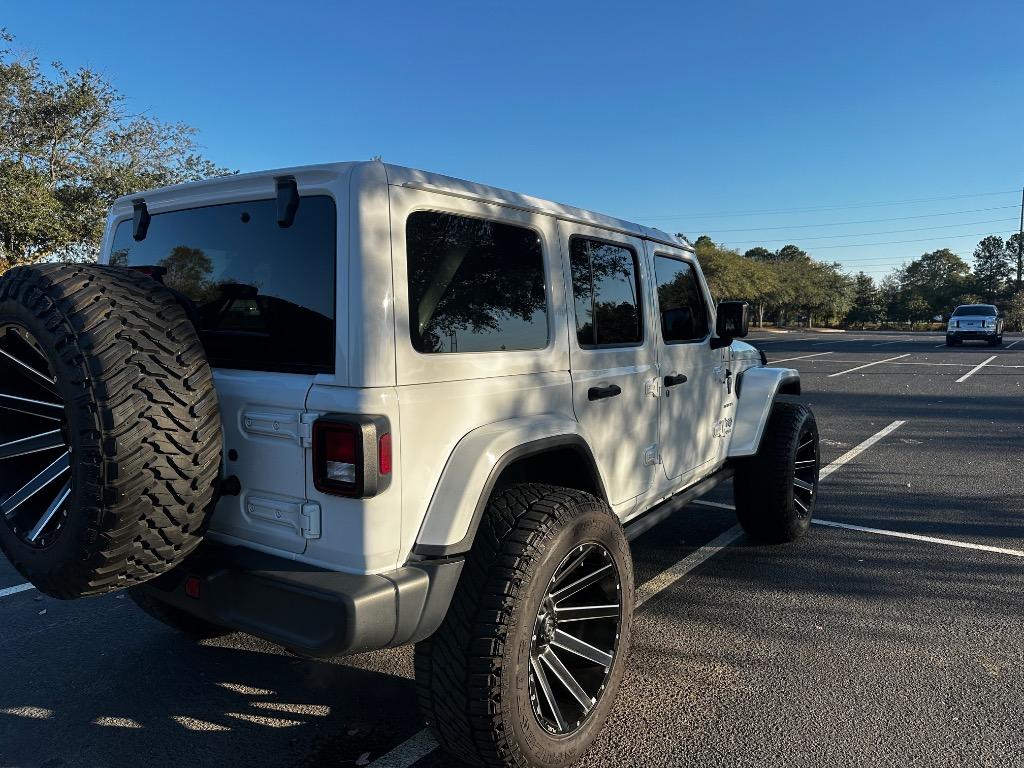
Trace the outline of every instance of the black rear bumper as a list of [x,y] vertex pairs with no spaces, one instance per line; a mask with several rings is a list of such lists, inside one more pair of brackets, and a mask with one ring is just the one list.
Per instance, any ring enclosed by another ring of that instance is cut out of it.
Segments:
[[[170,573],[140,587],[152,597],[208,621],[267,639],[306,656],[323,657],[357,653],[416,642],[431,635],[442,623],[461,573],[463,560],[459,558],[412,564],[385,574],[357,575],[329,571],[239,547],[230,547],[207,542],[200,553]],[[193,595],[186,594],[186,580]]]

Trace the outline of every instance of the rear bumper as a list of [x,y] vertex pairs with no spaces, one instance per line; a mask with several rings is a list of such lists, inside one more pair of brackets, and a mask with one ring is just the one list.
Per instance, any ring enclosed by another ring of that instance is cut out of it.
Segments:
[[[172,572],[140,587],[152,597],[210,622],[265,638],[306,656],[323,657],[357,653],[417,642],[436,632],[447,612],[463,566],[462,558],[412,564],[388,573],[376,575],[355,575],[324,570],[239,547],[206,543],[200,554]],[[184,583],[192,577],[191,586],[198,584],[198,597],[187,596]]]

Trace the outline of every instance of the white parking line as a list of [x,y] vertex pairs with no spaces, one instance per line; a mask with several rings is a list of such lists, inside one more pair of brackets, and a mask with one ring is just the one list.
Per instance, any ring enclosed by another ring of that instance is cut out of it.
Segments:
[[834,352],[830,351],[828,352],[816,353],[794,357],[787,358],[779,360],[770,360],[768,365],[775,365],[773,364],[784,362],[822,356],[827,355],[834,354]]
[[2,598],[22,592],[30,590],[34,588],[32,584],[23,584],[20,585],[3,589],[0,589],[0,598]]
[[904,358],[910,356],[910,352],[905,354],[882,360],[877,361],[859,366],[829,375],[828,377],[834,377],[838,376],[888,362]]
[[[658,575],[637,587],[635,607],[639,608],[645,602],[676,582],[682,577],[743,535],[739,526],[733,526],[702,547],[683,558]],[[368,768],[407,768],[437,747],[436,739],[425,728],[370,764]],[[824,478],[906,422],[896,421],[834,461],[821,470],[820,477]],[[707,506],[735,509],[729,505],[699,500],[691,503]]]
[[640,585],[636,590],[635,608],[639,608],[645,602],[673,584],[695,568],[736,540],[742,535],[742,529],[737,525],[726,531],[707,544],[692,553],[664,571]]
[[823,480],[839,468],[850,461],[904,424],[906,420],[898,420],[893,422],[872,436],[834,460],[820,470],[819,476],[819,480]]
[[[1024,557],[1024,551],[958,541],[954,540],[862,526],[821,519],[812,519],[812,524],[858,531],[920,541],[1014,556]],[[734,505],[699,500],[691,503],[698,505],[729,510],[735,510]]]
[[815,343],[810,346],[817,346],[830,344],[835,343],[854,342],[868,340],[865,338],[855,338],[851,339],[837,339],[821,342]]
[[967,373],[957,379],[955,383],[962,383],[993,360],[995,360],[997,356],[993,355],[981,363],[976,366]]
[[898,343],[909,341],[912,339],[901,338],[901,339],[873,344],[870,346],[875,347]]
[[438,743],[432,734],[428,729],[423,729],[369,765],[369,768],[407,768],[439,747]]
[[808,340],[814,337],[788,338],[771,339],[765,338],[752,338],[748,337],[746,340],[756,344],[783,343],[781,342],[796,342]]
[[1024,340],[1017,340],[1007,345],[1006,349],[1009,349],[1016,345],[1020,343]]
[[862,526],[820,519],[812,519],[812,523],[819,525],[908,539],[957,547],[984,551],[1020,557],[1024,557],[1024,551],[1016,550],[958,541],[947,539]]

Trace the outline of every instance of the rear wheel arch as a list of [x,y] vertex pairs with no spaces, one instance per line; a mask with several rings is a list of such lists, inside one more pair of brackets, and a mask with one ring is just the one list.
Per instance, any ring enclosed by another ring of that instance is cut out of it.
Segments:
[[543,483],[585,491],[608,503],[608,496],[593,453],[585,439],[580,434],[565,434],[546,437],[523,443],[504,453],[494,466],[482,488],[466,535],[457,543],[446,545],[424,544],[417,542],[413,549],[414,554],[425,557],[446,557],[465,553],[471,548],[484,513],[490,500],[495,494],[512,485],[526,482]]

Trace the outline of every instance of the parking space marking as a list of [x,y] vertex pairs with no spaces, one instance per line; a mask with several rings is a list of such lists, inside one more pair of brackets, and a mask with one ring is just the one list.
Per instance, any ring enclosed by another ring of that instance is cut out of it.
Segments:
[[748,341],[752,343],[763,344],[773,343],[792,342],[806,341],[814,337],[790,338],[781,338],[777,339],[769,338],[752,338],[748,337]]
[[772,365],[776,363],[786,362],[788,361],[797,360],[834,354],[834,352],[830,351],[828,352],[816,353],[776,360],[769,361],[769,364]]
[[819,481],[824,479],[841,467],[881,440],[906,423],[906,420],[897,420],[831,462],[820,470],[819,477]]
[[2,598],[30,590],[34,588],[32,584],[24,584],[3,589],[0,589],[0,598]]
[[817,346],[830,344],[835,343],[854,342],[868,340],[865,338],[855,338],[851,339],[836,339],[822,342],[818,342],[810,346]]
[[896,340],[883,342],[870,345],[873,347],[875,347],[903,342],[912,341],[912,339],[906,338],[902,338]]
[[1024,557],[1024,551],[958,541],[954,540],[868,527],[820,519],[812,519],[813,524],[876,534],[950,546],[978,550],[995,553],[1020,557]]
[[1016,345],[1020,343],[1024,340],[1017,340],[1007,345],[1006,349],[1009,349]]
[[905,354],[890,358],[869,363],[829,375],[828,377],[835,377],[870,367],[910,356],[910,352]]
[[[639,608],[642,604],[670,586],[698,566],[742,536],[742,529],[736,524],[705,545],[691,553],[637,588],[635,608]],[[370,764],[368,768],[407,768],[439,746],[428,730],[424,729]],[[823,479],[905,423],[907,421],[895,421],[835,460],[821,470],[819,477]],[[719,503],[696,500],[694,504],[734,510],[733,506]]]
[[993,360],[995,360],[997,356],[993,355],[976,366],[954,382],[957,383],[962,383]]
[[639,608],[643,603],[669,587],[695,568],[742,536],[742,530],[738,525],[734,525],[707,544],[676,563],[636,588],[635,608]]

